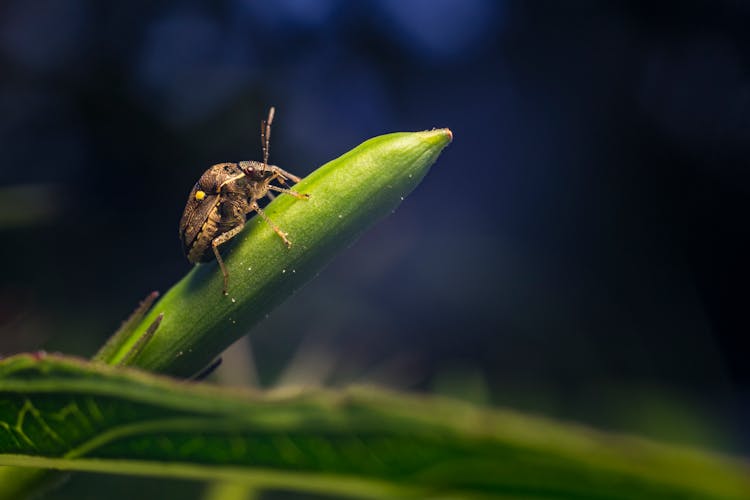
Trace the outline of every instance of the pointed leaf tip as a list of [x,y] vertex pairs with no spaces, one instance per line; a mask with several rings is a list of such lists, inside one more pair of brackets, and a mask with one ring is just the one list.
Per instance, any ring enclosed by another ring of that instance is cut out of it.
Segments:
[[442,128],[440,129],[434,129],[416,133],[424,140],[432,145],[439,146],[443,148],[452,142],[453,138],[453,132],[448,128]]

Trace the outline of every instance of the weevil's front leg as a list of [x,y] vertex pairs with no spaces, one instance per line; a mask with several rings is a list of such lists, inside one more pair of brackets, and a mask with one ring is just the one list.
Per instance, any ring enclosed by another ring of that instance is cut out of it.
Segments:
[[242,231],[244,226],[242,224],[220,235],[211,242],[212,248],[223,275],[223,291],[224,295],[228,295],[228,280],[229,276],[218,249],[218,246],[224,243],[232,238]]
[[269,165],[268,168],[275,173],[284,180],[289,179],[296,183],[300,182],[303,179],[274,165]]
[[[271,190],[283,193],[286,193],[291,195],[298,199],[302,199],[306,200],[310,198],[309,194],[300,193],[291,189],[283,188],[272,185],[267,186]],[[272,193],[268,193],[269,198]]]
[[277,225],[273,223],[270,219],[260,207],[257,202],[253,202],[250,207],[252,211],[253,210],[259,214],[263,219],[275,232],[284,242],[288,246],[286,247],[291,247],[292,243],[287,237],[287,233],[283,232]]

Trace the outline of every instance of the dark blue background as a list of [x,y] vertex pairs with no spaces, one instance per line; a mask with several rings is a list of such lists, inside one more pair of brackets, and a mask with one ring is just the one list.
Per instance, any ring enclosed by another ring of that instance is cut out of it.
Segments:
[[748,348],[750,85],[750,8],[742,2],[523,2],[480,0],[346,1],[103,2],[79,0],[9,0],[0,5],[0,230],[0,353],[41,348],[89,356],[150,289],[165,290],[189,269],[178,244],[177,226],[188,191],[211,163],[260,158],[259,122],[271,104],[277,107],[271,161],[302,176],[374,134],[449,126],[456,137],[424,182],[404,204],[252,333],[256,367],[263,385],[274,384],[291,358],[332,385],[371,380],[406,388],[439,391],[613,428],[738,452],[748,451],[747,419],[750,415]]

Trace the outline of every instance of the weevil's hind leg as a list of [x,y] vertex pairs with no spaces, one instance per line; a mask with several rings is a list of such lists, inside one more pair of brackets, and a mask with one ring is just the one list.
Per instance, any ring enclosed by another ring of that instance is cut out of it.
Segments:
[[223,294],[228,296],[228,282],[229,276],[218,249],[218,246],[224,243],[234,237],[243,229],[243,225],[239,225],[231,230],[220,235],[211,242],[212,248],[223,275]]
[[[281,188],[273,185],[269,185],[268,187],[270,191],[271,190],[283,193],[286,193],[291,195],[298,199],[302,199],[307,200],[310,198],[310,195],[305,193],[300,193],[291,189]],[[269,192],[266,196],[272,197],[273,195]]]
[[287,237],[287,233],[283,232],[276,224],[274,224],[257,203],[258,202],[253,202],[251,206],[251,210],[253,210],[259,214],[263,219],[285,243],[287,247],[291,247],[292,243]]

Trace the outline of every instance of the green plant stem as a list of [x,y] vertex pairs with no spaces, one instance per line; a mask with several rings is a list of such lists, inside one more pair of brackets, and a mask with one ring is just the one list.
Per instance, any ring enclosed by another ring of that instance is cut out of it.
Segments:
[[[194,375],[304,283],[316,275],[337,253],[351,244],[363,231],[394,210],[419,183],[453,136],[447,128],[423,132],[390,134],[374,138],[318,169],[295,186],[295,190],[311,195],[309,200],[299,200],[287,194],[281,195],[266,207],[266,214],[287,233],[293,244],[289,249],[266,223],[258,217],[251,219],[241,234],[221,249],[230,277],[228,295],[222,295],[222,275],[215,262],[198,265],[161,298],[133,331],[115,345],[106,345],[98,359],[113,364],[124,363],[145,369],[184,377]],[[134,356],[132,351],[149,327],[161,313],[164,318],[153,336]]]

